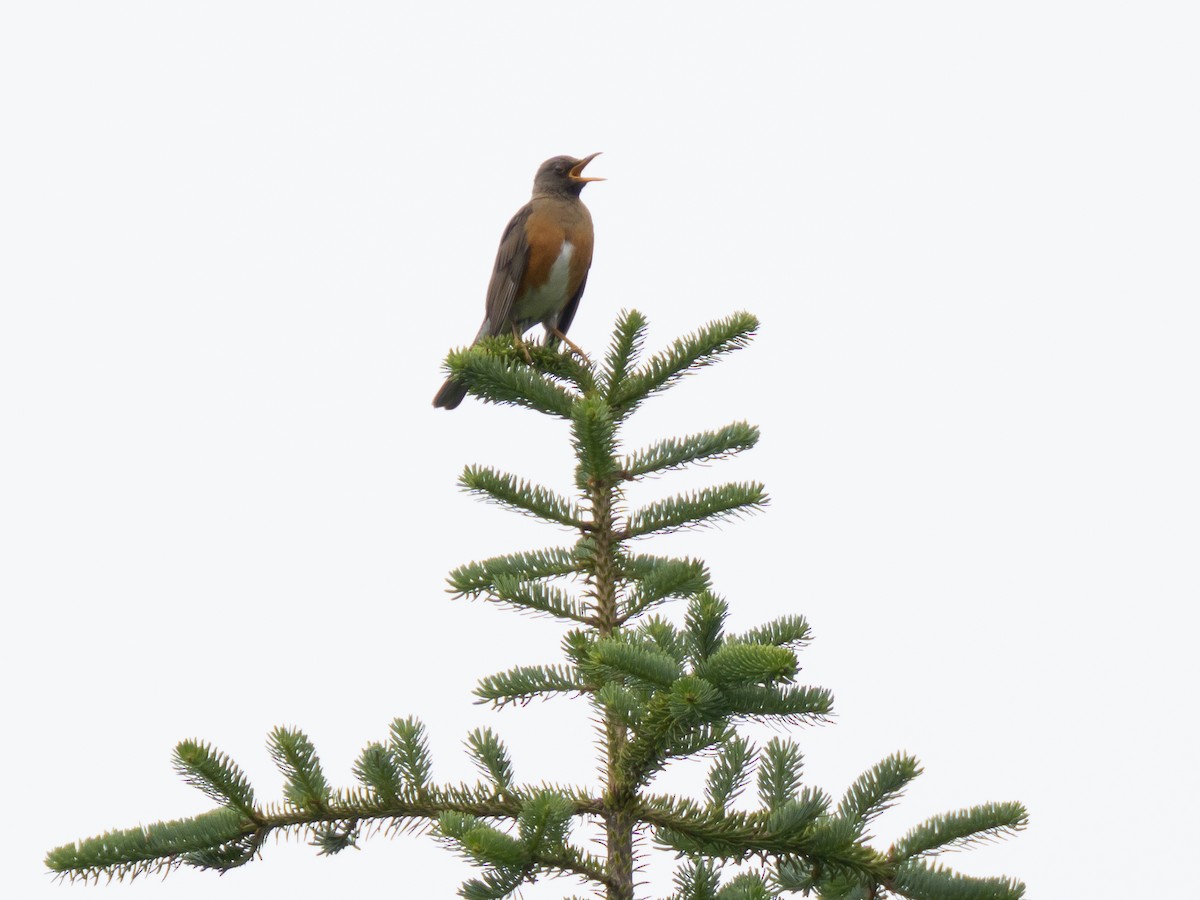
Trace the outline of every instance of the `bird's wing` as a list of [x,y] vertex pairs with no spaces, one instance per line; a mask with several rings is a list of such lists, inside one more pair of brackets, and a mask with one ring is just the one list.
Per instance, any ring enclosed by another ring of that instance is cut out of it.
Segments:
[[559,314],[555,326],[560,333],[565,335],[571,325],[587,283],[587,273],[585,272],[576,291]]
[[532,210],[532,204],[526,204],[515,214],[506,227],[501,239],[487,292],[485,308],[485,327],[489,335],[494,336],[502,333],[510,327],[514,303],[529,263],[530,250],[525,227]]

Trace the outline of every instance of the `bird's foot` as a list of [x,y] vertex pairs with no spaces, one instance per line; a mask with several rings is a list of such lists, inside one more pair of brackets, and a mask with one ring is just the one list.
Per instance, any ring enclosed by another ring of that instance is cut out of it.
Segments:
[[591,361],[587,354],[564,334],[556,328],[551,331],[553,336],[563,342],[570,352],[577,356],[587,366],[591,367]]
[[513,333],[514,343],[521,352],[527,364],[533,366],[533,360],[528,348],[520,334],[514,326]]

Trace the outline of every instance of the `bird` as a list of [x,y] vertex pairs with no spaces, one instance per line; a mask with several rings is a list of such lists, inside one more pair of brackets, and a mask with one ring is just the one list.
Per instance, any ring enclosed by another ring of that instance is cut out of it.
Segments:
[[[484,320],[472,343],[487,337],[511,332],[522,347],[521,336],[536,324],[543,324],[548,342],[563,341],[572,352],[587,358],[566,336],[584,291],[593,255],[594,232],[591,216],[579,195],[587,183],[606,179],[582,175],[583,170],[599,153],[583,157],[555,156],[540,164],[534,179],[531,199],[512,218],[503,231],[486,295]],[[450,377],[432,400],[434,408],[456,409],[466,395],[466,386]]]

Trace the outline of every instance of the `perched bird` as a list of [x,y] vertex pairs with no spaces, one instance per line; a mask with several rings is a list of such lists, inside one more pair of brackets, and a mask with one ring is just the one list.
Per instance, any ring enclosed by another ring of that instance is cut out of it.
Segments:
[[[503,232],[486,297],[485,318],[473,342],[510,331],[520,341],[521,335],[539,322],[544,326],[548,341],[563,340],[573,352],[584,355],[566,336],[584,290],[592,258],[593,230],[591,215],[579,196],[586,183],[605,179],[581,175],[583,170],[599,153],[579,159],[560,155],[542,163],[535,176],[531,200],[514,215]],[[433,399],[433,406],[454,410],[466,395],[466,387],[449,378]]]

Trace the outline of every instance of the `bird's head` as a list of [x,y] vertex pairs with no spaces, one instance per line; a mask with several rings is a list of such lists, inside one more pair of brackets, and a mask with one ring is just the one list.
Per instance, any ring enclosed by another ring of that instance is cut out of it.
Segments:
[[578,196],[587,182],[606,180],[604,178],[584,176],[581,171],[600,153],[594,153],[581,159],[568,156],[557,156],[543,162],[536,173],[534,184],[534,194]]

